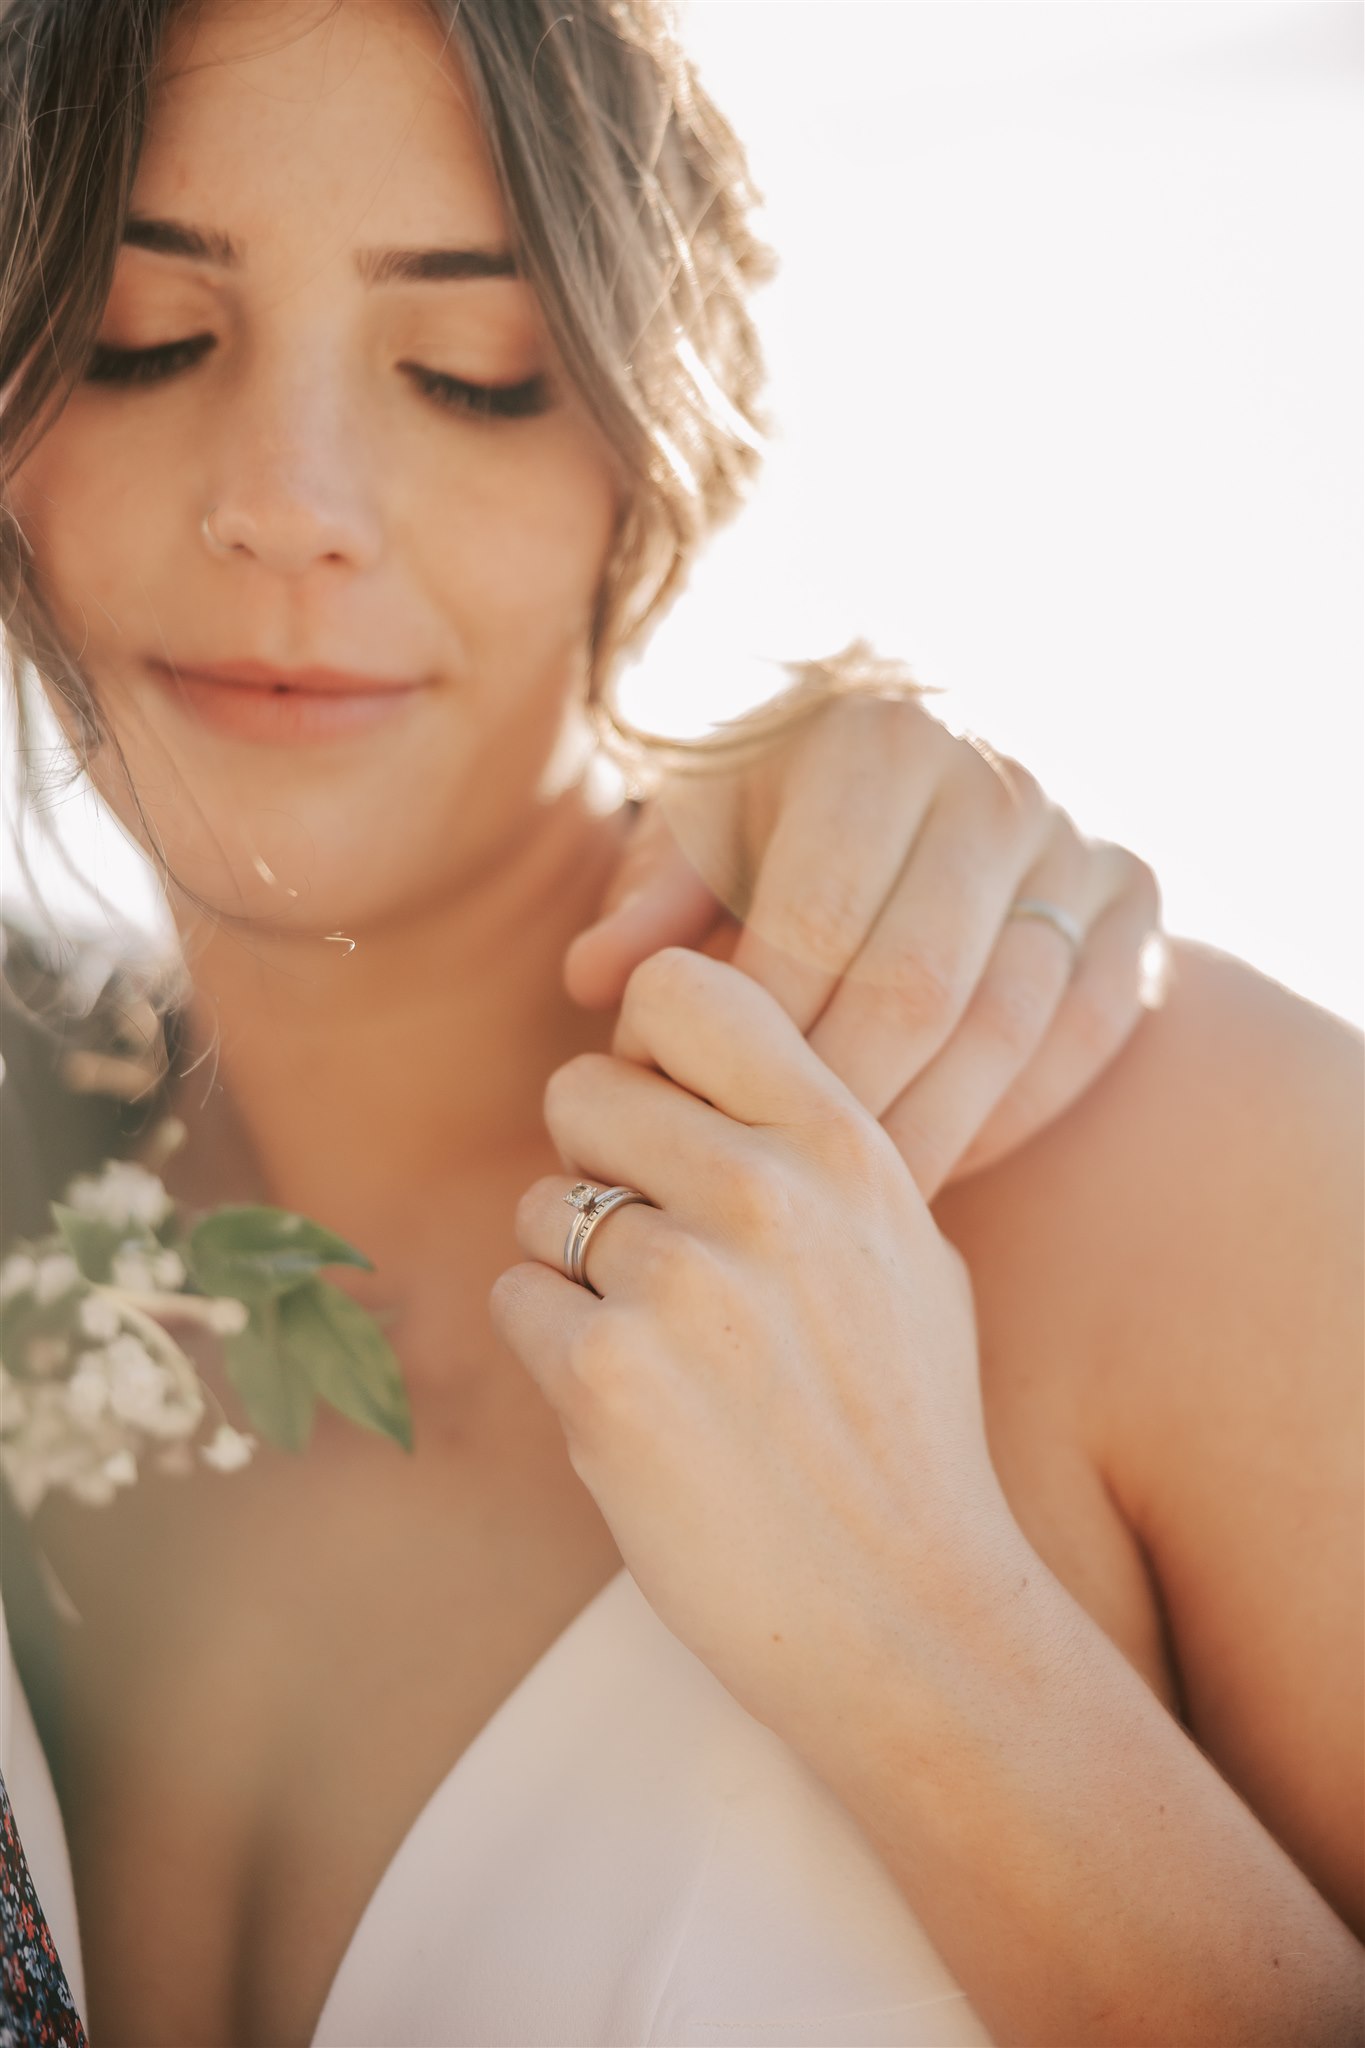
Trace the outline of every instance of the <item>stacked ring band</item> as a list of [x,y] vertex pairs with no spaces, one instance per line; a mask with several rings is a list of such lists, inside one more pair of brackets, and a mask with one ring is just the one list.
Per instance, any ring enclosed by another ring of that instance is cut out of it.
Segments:
[[1049,923],[1061,934],[1071,948],[1074,960],[1078,957],[1084,941],[1084,932],[1078,920],[1062,907],[1038,898],[1021,898],[1013,904],[1007,916],[1036,918]]
[[614,1209],[635,1202],[649,1203],[649,1198],[639,1191],[622,1184],[599,1190],[591,1182],[579,1181],[563,1198],[577,1212],[567,1234],[563,1257],[567,1276],[600,1297],[600,1293],[587,1278],[584,1264],[588,1241],[597,1225]]

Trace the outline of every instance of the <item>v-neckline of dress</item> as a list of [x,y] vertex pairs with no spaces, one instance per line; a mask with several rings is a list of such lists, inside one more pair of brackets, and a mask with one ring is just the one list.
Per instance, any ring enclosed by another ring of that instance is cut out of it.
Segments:
[[575,1614],[506,1695],[433,1788],[400,1839],[369,1896],[333,1974],[309,2040],[309,2048],[325,2048],[328,2040],[344,2038],[335,2028],[344,2025],[344,2014],[332,2010],[344,2004],[347,1978],[362,1965],[369,1931],[384,1896],[402,1881],[402,1869],[411,1856],[414,1842],[429,1826],[431,1816],[455,1797],[495,1742],[506,1722],[548,1678],[552,1666],[563,1667],[571,1650],[581,1650],[582,1640],[628,1583],[634,1583],[623,1564]]

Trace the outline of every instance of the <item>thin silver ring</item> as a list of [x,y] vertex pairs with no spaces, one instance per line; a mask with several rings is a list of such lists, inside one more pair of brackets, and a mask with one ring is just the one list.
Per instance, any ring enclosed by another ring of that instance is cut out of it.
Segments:
[[564,1263],[568,1277],[600,1297],[600,1293],[586,1276],[585,1260],[588,1241],[600,1221],[615,1209],[633,1202],[654,1206],[641,1191],[622,1185],[593,1190],[590,1183],[580,1182],[563,1198],[577,1209],[577,1213],[566,1237]]
[[646,1202],[647,1198],[641,1192],[619,1184],[599,1191],[588,1205],[580,1211],[571,1230],[567,1261],[569,1277],[582,1285],[591,1286],[586,1277],[585,1264],[587,1243],[598,1223],[614,1209],[634,1201]]
[[1073,967],[1084,943],[1084,930],[1078,920],[1063,907],[1041,899],[1027,898],[1014,902],[1006,918],[1022,917],[1035,918],[1051,924],[1066,940],[1072,951]]
[[223,543],[212,530],[210,522],[212,515],[218,508],[214,506],[206,513],[201,523],[201,530],[206,540],[215,553],[225,557],[233,551],[231,545]]

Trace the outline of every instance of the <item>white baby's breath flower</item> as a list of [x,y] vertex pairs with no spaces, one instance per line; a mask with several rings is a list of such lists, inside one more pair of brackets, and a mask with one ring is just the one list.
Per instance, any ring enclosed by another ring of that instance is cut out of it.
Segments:
[[115,1337],[122,1327],[121,1318],[117,1305],[106,1296],[90,1292],[80,1303],[77,1314],[80,1329],[86,1335],[104,1340]]
[[136,1461],[131,1450],[125,1447],[118,1450],[102,1462],[100,1470],[116,1487],[127,1487],[133,1485],[137,1478]]
[[204,1403],[196,1388],[190,1389],[172,1388],[160,1406],[139,1416],[139,1426],[149,1435],[164,1439],[182,1438],[191,1435],[198,1426],[204,1411]]
[[129,1333],[123,1333],[110,1344],[107,1352],[110,1407],[119,1418],[136,1426],[147,1426],[149,1417],[158,1414],[169,1386],[169,1376],[156,1363],[141,1341]]
[[121,1229],[133,1224],[154,1228],[170,1213],[173,1204],[161,1181],[154,1175],[130,1162],[110,1160],[99,1175],[79,1175],[69,1183],[66,1193],[68,1205]]
[[75,1370],[65,1384],[66,1407],[73,1417],[80,1422],[91,1422],[104,1413],[110,1404],[110,1385],[102,1354],[89,1350],[80,1356]]
[[37,1278],[37,1265],[32,1256],[23,1252],[13,1252],[0,1261],[0,1303],[33,1289]]
[[139,1338],[125,1331],[108,1346],[106,1354],[111,1410],[116,1417],[151,1436],[163,1439],[181,1437],[192,1433],[203,1416],[204,1403],[197,1380],[189,1378],[182,1383],[155,1360]]
[[78,1283],[81,1277],[75,1260],[68,1252],[56,1252],[43,1257],[38,1261],[34,1289],[35,1297],[40,1304],[56,1300]]
[[112,1497],[114,1482],[99,1469],[106,1460],[128,1444],[122,1432],[104,1420],[84,1427],[75,1425],[65,1407],[60,1387],[46,1386],[32,1390],[26,1426],[18,1435],[0,1445],[0,1466],[22,1514],[32,1514],[48,1492],[60,1488],[93,1505],[105,1504]]
[[187,1276],[183,1260],[174,1250],[166,1249],[153,1256],[150,1261],[151,1272],[154,1285],[160,1289],[173,1290],[180,1288]]
[[249,1320],[249,1310],[245,1303],[233,1297],[215,1297],[208,1301],[206,1307],[206,1320],[210,1329],[220,1334],[236,1334],[245,1329]]
[[140,1336],[131,1331],[121,1331],[107,1346],[106,1354],[110,1365],[114,1370],[138,1371],[145,1365],[153,1363],[150,1352]]
[[152,1262],[141,1248],[124,1246],[115,1251],[111,1261],[110,1274],[112,1284],[118,1289],[134,1293],[150,1293],[156,1286]]
[[204,1462],[217,1471],[228,1473],[241,1469],[250,1462],[257,1441],[254,1436],[240,1432],[225,1423],[219,1426],[211,1442],[200,1447],[200,1455]]

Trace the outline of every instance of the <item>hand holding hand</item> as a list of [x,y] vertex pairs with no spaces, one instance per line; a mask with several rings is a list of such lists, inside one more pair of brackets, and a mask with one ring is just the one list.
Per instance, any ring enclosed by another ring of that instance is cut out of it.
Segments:
[[[669,778],[643,812],[604,902],[604,917],[577,938],[566,957],[566,986],[578,1001],[597,1008],[618,1002],[631,970],[663,945],[685,945],[731,961],[771,993],[821,1057],[888,1132],[927,1201],[944,1185],[999,1160],[1065,1110],[1119,1051],[1161,985],[1143,989],[1143,942],[1152,939],[1160,967],[1160,896],[1152,869],[1120,845],[1085,838],[1022,765],[947,730],[914,698],[836,697],[792,738],[740,771]],[[1054,925],[1009,914],[1019,898],[1042,898],[1072,915],[1085,935],[1078,960]]]
[[[547,1127],[571,1172],[535,1182],[518,1205],[517,1236],[529,1259],[500,1274],[489,1299],[495,1325],[559,1414],[573,1466],[596,1499],[630,1571],[659,1615],[752,1713],[802,1747],[871,1657],[942,1639],[963,1593],[1014,1567],[1024,1543],[991,1467],[983,1426],[971,1291],[964,1262],[940,1232],[892,1142],[768,992],[734,966],[676,947],[653,953],[629,977],[611,1054],[583,1053],[555,1071],[545,1093]],[[604,1186],[623,1183],[648,1197],[605,1215],[588,1240],[585,1287],[564,1276],[567,1197],[577,1172]]]

